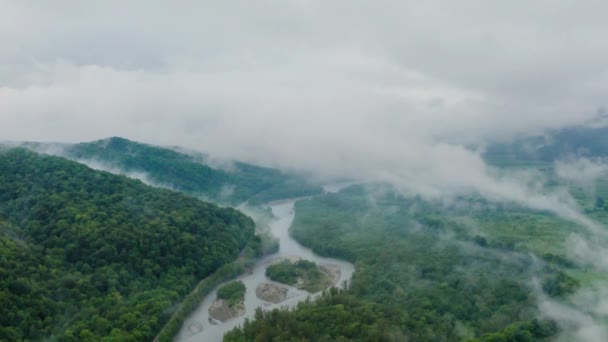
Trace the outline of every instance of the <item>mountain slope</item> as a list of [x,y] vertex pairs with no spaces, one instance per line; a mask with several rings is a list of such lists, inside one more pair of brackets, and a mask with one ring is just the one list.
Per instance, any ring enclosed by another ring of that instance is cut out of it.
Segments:
[[114,340],[151,340],[179,302],[199,280],[237,257],[240,251],[253,236],[255,227],[250,219],[233,209],[224,209],[175,192],[151,187],[133,179],[93,170],[81,164],[57,157],[44,156],[22,149],[0,150],[0,340],[42,339],[51,336],[63,341],[99,340],[104,336]]
[[608,127],[596,127],[575,126],[548,132],[544,135],[524,137],[509,143],[493,144],[488,147],[485,154],[485,159],[492,163],[509,164],[535,161],[546,162],[552,162],[559,159],[567,158],[572,156],[589,157],[604,157],[608,156]]
[[237,204],[246,201],[254,204],[273,200],[321,193],[321,187],[311,185],[300,177],[283,173],[277,170],[234,161],[226,168],[211,167],[203,154],[193,155],[179,152],[175,150],[131,141],[123,138],[114,137],[92,142],[68,145],[63,153],[66,157],[79,161],[101,164],[126,174],[133,173],[143,173],[149,182],[222,203]]

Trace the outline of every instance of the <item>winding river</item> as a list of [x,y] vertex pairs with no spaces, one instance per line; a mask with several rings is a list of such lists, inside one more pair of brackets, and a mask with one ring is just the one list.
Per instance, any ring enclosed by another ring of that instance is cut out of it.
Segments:
[[[289,230],[295,215],[295,199],[271,204],[272,213],[277,219],[270,225],[271,233],[279,239],[279,252],[260,259],[255,265],[251,272],[238,277],[246,286],[245,302],[246,311],[243,316],[224,322],[210,323],[209,309],[216,297],[217,288],[205,298],[197,310],[186,319],[180,331],[176,337],[176,341],[185,341],[190,342],[199,341],[203,342],[221,341],[223,336],[226,332],[243,323],[246,318],[253,318],[256,308],[261,307],[266,310],[283,307],[293,307],[299,302],[304,300],[312,294],[289,286],[286,300],[278,304],[271,304],[256,297],[255,289],[260,283],[269,283],[287,287],[286,285],[275,283],[265,277],[265,268],[278,259],[289,257],[297,257],[315,262],[320,265],[327,265],[340,270],[340,278],[337,285],[341,286],[344,281],[349,282],[354,271],[354,266],[350,263],[338,259],[320,257],[291,238]],[[333,188],[325,189],[330,192]]]

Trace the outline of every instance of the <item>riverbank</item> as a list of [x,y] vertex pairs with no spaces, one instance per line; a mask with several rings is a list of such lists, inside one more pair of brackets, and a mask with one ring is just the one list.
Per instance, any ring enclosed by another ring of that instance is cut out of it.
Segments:
[[[237,261],[223,266],[210,276],[202,280],[189,295],[185,298],[158,335],[154,340],[156,342],[171,342],[182,327],[188,315],[195,311],[200,304],[202,300],[218,286],[222,283],[237,276],[241,273],[245,271],[244,262]],[[202,331],[202,324],[197,324],[198,328],[194,332]]]
[[232,305],[226,300],[222,299],[216,299],[216,300],[209,309],[210,318],[212,323],[218,321],[222,323],[227,321],[241,316],[245,314],[244,300]]
[[[180,304],[178,308],[165,325],[154,340],[154,342],[167,342],[174,341],[175,337],[183,326],[186,318],[194,312],[208,295],[223,283],[249,271],[254,263],[259,257],[250,251],[249,253],[243,253],[233,262],[222,266],[218,270],[208,277],[200,281],[197,285],[185,298]],[[203,330],[203,325],[199,323],[189,326],[192,334],[196,334]],[[250,249],[248,245],[243,251]]]
[[[265,277],[265,271],[267,267],[278,260],[290,257],[306,259],[326,267],[325,272],[331,275],[331,283],[341,285],[350,280],[354,271],[354,265],[338,259],[320,257],[291,238],[289,230],[295,215],[294,206],[294,200],[271,204],[272,212],[276,219],[270,223],[270,232],[279,242],[279,250],[274,254],[258,260],[248,272],[240,275],[234,280],[240,280],[246,285],[247,291],[245,295],[245,315],[221,322],[212,319],[210,324],[209,309],[215,300],[215,290],[211,291],[204,299],[199,306],[184,322],[180,331],[175,337],[176,341],[194,342],[199,341],[209,342],[221,341],[226,332],[243,323],[245,319],[254,317],[256,309],[271,310],[277,308],[289,309],[308,298],[316,298],[320,293],[313,294],[309,292],[270,281]],[[274,298],[259,298],[257,294],[258,287],[263,284],[269,284],[262,288],[268,295]],[[193,334],[190,328],[194,328],[197,333]],[[282,289],[275,289],[275,286]]]

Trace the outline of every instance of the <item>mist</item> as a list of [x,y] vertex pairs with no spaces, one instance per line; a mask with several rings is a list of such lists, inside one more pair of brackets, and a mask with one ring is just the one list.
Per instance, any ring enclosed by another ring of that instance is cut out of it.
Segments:
[[[254,7],[239,0],[220,5],[208,2],[152,6],[137,1],[127,5],[109,1],[89,8],[60,1],[51,6],[5,0],[1,21],[7,27],[23,21],[30,24],[21,30],[8,30],[1,36],[0,135],[6,140],[81,142],[115,135],[162,145],[180,145],[224,158],[241,160],[292,170],[303,170],[328,179],[343,177],[359,180],[386,180],[429,196],[475,191],[494,199],[529,202],[535,208],[557,207],[563,213],[563,200],[531,198],[528,190],[509,179],[495,177],[472,146],[575,124],[584,124],[595,118],[608,78],[602,57],[608,48],[571,39],[580,35],[601,37],[607,25],[601,16],[604,3],[566,4],[517,2],[493,7],[479,1],[468,1],[458,6],[445,2],[353,3],[348,6],[312,1],[264,2]],[[529,44],[541,40],[545,49]],[[523,7],[529,15],[520,15]],[[535,13],[546,19],[536,20]],[[534,39],[518,39],[531,35]]]
[[[348,3],[315,1],[260,1],[254,5],[247,1],[163,3],[106,1],[87,5],[60,0],[48,4],[23,1],[0,1],[0,140],[25,141],[83,142],[114,136],[165,146],[179,146],[211,155],[210,160],[236,160],[310,174],[320,181],[388,182],[405,194],[415,194],[430,200],[449,200],[461,195],[475,194],[494,202],[513,203],[532,209],[548,211],[586,229],[585,236],[573,235],[567,242],[572,258],[605,270],[608,256],[606,228],[585,213],[568,189],[547,187],[548,178],[532,170],[503,170],[487,164],[481,155],[488,144],[575,125],[606,125],[602,110],[608,85],[608,44],[601,44],[608,29],[608,3],[600,1],[515,1],[491,4],[484,1],[353,1]],[[608,174],[606,160],[575,156],[554,163],[556,176],[593,193],[595,182]],[[553,317],[564,318],[572,309],[547,301],[539,305]],[[581,330],[578,339],[605,338],[606,330]],[[585,313],[573,315],[577,327],[585,327],[590,318]],[[118,173],[112,166],[86,161],[89,166]],[[127,174],[150,184],[145,174]],[[61,155],[61,145],[45,153]]]
[[600,321],[605,318],[593,318],[596,317],[604,317],[608,314],[606,298],[607,292],[606,288],[591,289],[581,290],[570,298],[568,303],[558,302],[541,295],[539,303],[539,308],[543,316],[555,320],[561,325],[563,332],[557,341],[605,341],[608,337],[608,329],[605,324]]
[[1,36],[0,133],[5,139],[78,142],[116,135],[163,145],[181,145],[229,157],[289,168],[304,168],[334,174],[353,169],[383,170],[387,163],[397,160],[414,173],[428,166],[422,162],[429,152],[441,159],[444,153],[458,156],[464,164],[474,157],[459,149],[465,145],[579,123],[589,120],[603,103],[603,93],[608,79],[603,60],[608,48],[573,38],[601,39],[607,24],[600,14],[607,8],[602,2],[570,3],[516,1],[498,6],[470,0],[458,5],[440,1],[421,4],[413,1],[368,3],[357,1],[347,6],[316,1],[265,1],[255,7],[243,1],[187,3],[183,5],[105,2],[91,7],[60,1],[50,5],[4,1],[1,21],[6,29]]
[[563,179],[583,187],[587,190],[591,190],[599,179],[604,178],[608,173],[608,164],[605,159],[601,158],[572,158],[569,160],[560,160],[555,163],[555,167],[557,176]]

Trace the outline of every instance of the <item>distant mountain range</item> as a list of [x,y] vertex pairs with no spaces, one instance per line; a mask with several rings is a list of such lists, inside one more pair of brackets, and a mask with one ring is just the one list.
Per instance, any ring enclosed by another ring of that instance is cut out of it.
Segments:
[[574,126],[558,130],[550,131],[543,135],[531,136],[520,138],[512,142],[493,144],[487,147],[484,158],[491,163],[519,162],[534,161],[551,162],[561,159],[571,157],[586,157],[591,158],[608,156],[608,127],[598,127]]

